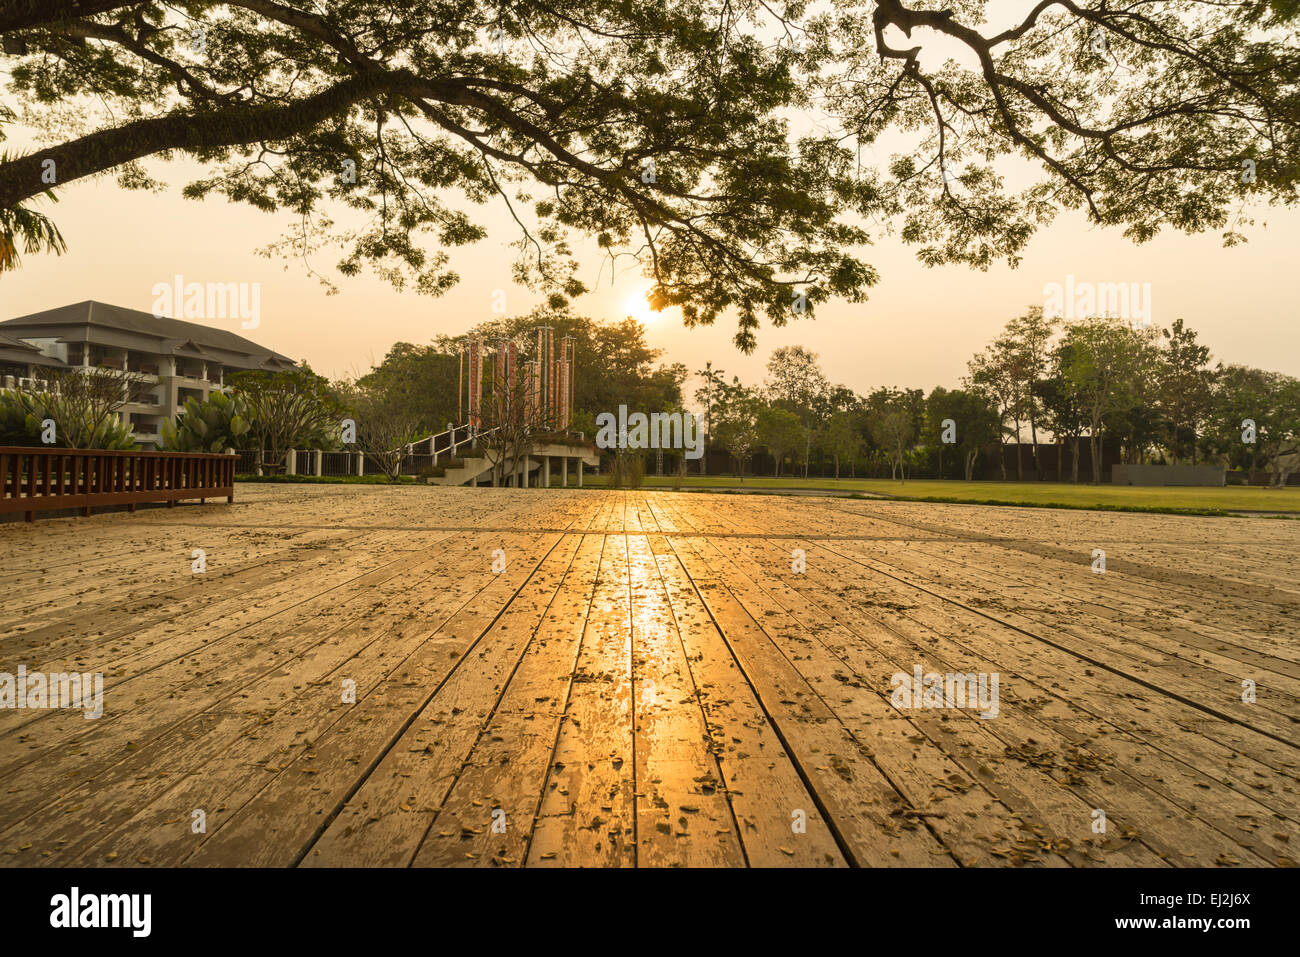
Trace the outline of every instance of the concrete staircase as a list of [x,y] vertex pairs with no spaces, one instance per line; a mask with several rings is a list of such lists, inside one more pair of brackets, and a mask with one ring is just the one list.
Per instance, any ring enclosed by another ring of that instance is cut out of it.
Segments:
[[[555,441],[536,444],[525,462],[519,463],[525,477],[525,484],[531,487],[549,486],[553,471],[559,471],[562,485],[574,482],[581,487],[581,466],[599,467],[599,453],[583,443]],[[467,455],[452,460],[441,476],[433,476],[428,479],[429,484],[456,486],[474,483],[491,484],[493,465],[491,457],[483,455]]]

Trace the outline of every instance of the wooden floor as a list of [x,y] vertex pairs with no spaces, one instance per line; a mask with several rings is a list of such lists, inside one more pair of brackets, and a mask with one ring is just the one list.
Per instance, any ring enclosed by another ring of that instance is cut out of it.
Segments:
[[[76,710],[0,710],[0,861],[7,865],[540,866],[1290,866],[1300,852],[1300,523],[834,499],[648,492],[241,485],[237,503],[0,526],[0,672],[104,672],[104,716],[92,721]],[[891,675],[923,671],[999,674],[999,715],[983,720],[971,709],[897,709],[891,702]],[[194,548],[206,552],[207,573],[191,573]],[[1094,548],[1106,551],[1106,573],[1092,572]],[[1242,703],[1244,679],[1256,682],[1257,701]],[[806,571],[792,571],[793,550],[805,551]]]

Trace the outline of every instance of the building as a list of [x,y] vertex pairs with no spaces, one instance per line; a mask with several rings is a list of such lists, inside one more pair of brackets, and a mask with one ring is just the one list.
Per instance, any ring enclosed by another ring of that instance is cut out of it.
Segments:
[[0,322],[0,386],[13,389],[23,380],[43,379],[49,370],[96,366],[135,373],[130,399],[118,415],[131,426],[135,439],[143,448],[156,447],[162,422],[174,418],[189,397],[204,401],[212,391],[224,391],[227,373],[255,369],[275,371],[294,367],[295,361],[229,331],[93,301],[86,301]]
[[18,387],[33,387],[46,377],[47,370],[67,368],[62,359],[43,353],[41,348],[15,337],[0,332],[0,387],[11,389]]

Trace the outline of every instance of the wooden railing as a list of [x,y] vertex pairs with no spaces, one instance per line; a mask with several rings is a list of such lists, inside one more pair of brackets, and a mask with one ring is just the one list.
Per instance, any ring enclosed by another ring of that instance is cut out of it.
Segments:
[[233,502],[236,455],[166,452],[86,450],[55,448],[0,447],[0,513],[25,512],[27,521],[34,521],[35,512],[76,508],[88,516],[94,506],[126,504],[132,512],[139,503],[166,503],[169,508],[178,500],[226,497],[227,502]]

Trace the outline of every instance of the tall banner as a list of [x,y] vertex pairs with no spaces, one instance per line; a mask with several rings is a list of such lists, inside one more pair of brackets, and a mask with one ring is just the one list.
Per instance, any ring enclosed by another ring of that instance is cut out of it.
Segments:
[[537,385],[537,365],[534,361],[524,365],[524,391],[526,402],[527,423],[532,428],[537,428],[539,416]]
[[518,390],[518,372],[517,368],[518,356],[518,345],[512,338],[506,345],[507,361],[506,383],[507,389],[507,408],[511,421],[516,421],[524,412],[515,407],[520,398]]
[[566,336],[562,341],[562,349],[561,414],[560,429],[568,429],[571,423],[573,407],[574,387],[574,370],[576,347],[575,338]]
[[503,338],[496,340],[494,355],[494,377],[492,385],[493,405],[495,418],[492,425],[498,426],[504,423],[509,413],[510,401],[508,386],[509,373],[508,368],[509,356],[508,341]]
[[567,429],[569,424],[569,415],[568,400],[570,380],[570,366],[567,360],[561,360],[561,402],[560,419],[558,427],[561,431]]
[[555,401],[556,397],[554,331],[552,327],[538,327],[538,353],[537,358],[540,376],[539,386],[541,403],[541,427],[547,429],[554,428],[557,420]]
[[482,427],[481,405],[482,389],[482,376],[483,344],[481,339],[473,339],[470,344],[469,351],[468,394],[469,416],[469,424],[474,431]]

